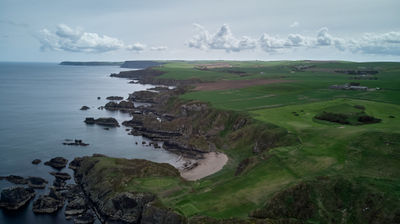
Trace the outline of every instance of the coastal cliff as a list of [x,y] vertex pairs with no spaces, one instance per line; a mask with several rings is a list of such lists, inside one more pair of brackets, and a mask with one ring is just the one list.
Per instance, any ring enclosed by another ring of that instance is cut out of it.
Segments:
[[147,191],[140,190],[136,184],[137,181],[146,179],[159,178],[170,178],[180,182],[179,171],[168,164],[163,164],[137,159],[132,160],[111,158],[99,155],[95,155],[92,157],[77,158],[73,161],[75,174],[75,180],[91,203],[99,219],[104,223],[162,224],[179,224],[184,223],[185,219],[180,215],[163,206],[157,195]]

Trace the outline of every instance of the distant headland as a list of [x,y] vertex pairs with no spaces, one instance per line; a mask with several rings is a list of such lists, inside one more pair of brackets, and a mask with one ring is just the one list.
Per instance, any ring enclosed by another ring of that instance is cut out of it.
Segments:
[[108,62],[92,61],[88,62],[72,61],[63,61],[59,64],[62,65],[80,66],[120,66],[125,62]]
[[154,61],[144,61],[141,60],[137,61],[133,61],[117,62],[97,61],[82,62],[80,61],[64,61],[60,63],[60,65],[79,66],[119,66],[122,68],[137,68],[137,69],[150,67],[157,66],[164,64],[164,62]]

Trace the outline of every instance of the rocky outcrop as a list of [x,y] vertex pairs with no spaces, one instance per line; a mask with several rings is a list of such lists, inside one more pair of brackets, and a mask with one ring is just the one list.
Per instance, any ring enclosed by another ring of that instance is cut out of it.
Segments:
[[129,95],[128,99],[136,102],[147,103],[154,103],[154,100],[155,96],[159,93],[152,91],[137,91]]
[[104,207],[100,210],[103,218],[107,222],[115,222],[136,223],[140,223],[141,218],[143,210],[145,205],[149,203],[155,199],[155,195],[148,193],[136,193],[124,192],[118,194],[105,202]]
[[87,106],[83,106],[79,109],[82,110],[89,110],[91,108]]
[[171,89],[169,87],[165,86],[158,86],[148,89],[149,90],[160,92],[163,91],[168,91]]
[[32,162],[32,164],[37,165],[41,163],[41,160],[39,159],[34,159]]
[[[129,173],[129,178],[143,178],[155,176],[167,176],[179,178],[179,171],[168,164],[160,164],[144,160],[133,159],[133,160],[109,158],[103,156],[95,157],[87,157],[79,158],[73,161],[75,168],[75,179],[81,187],[95,209],[98,215],[103,223],[132,223],[136,224],[147,223],[161,224],[165,223],[176,224],[184,223],[184,218],[170,210],[159,207],[159,202],[154,194],[147,192],[141,192],[127,191],[123,189],[116,190],[115,184],[123,180],[117,179],[124,176],[118,174],[117,178],[109,179],[108,172],[116,172]],[[97,165],[103,167],[102,169],[97,169]],[[110,165],[115,163],[120,165],[116,166]]]
[[83,198],[85,197],[79,186],[76,184],[69,184],[65,186],[65,191],[61,192],[62,196],[66,198],[68,201],[72,201],[76,199],[77,198]]
[[82,163],[83,158],[78,157],[76,158],[70,162],[69,167],[71,169],[75,171],[76,170],[79,168],[81,161]]
[[30,177],[26,180],[28,180],[28,185],[32,188],[42,189],[46,187],[46,185],[48,182],[48,181],[40,177]]
[[109,117],[107,118],[101,118],[95,119],[91,117],[87,117],[84,122],[91,125],[94,124],[105,126],[115,127],[119,127],[119,125],[118,121],[114,118]]
[[194,145],[189,144],[187,141],[180,141],[182,140],[178,138],[174,138],[164,142],[163,147],[166,150],[183,156],[188,158],[199,159],[203,158],[203,154],[207,151],[204,151],[198,148]]
[[66,181],[61,179],[56,178],[53,182],[53,186],[56,191],[62,191],[66,189]]
[[4,208],[10,210],[17,210],[23,206],[30,200],[35,196],[35,191],[31,188],[26,188],[18,186],[19,187],[13,187],[2,190],[1,194],[0,203],[0,208]]
[[57,192],[54,188],[51,188],[49,194],[47,195],[42,195],[37,199],[34,201],[33,206],[33,212],[36,213],[46,213],[48,214],[53,213],[57,211],[64,206],[64,199],[61,194]]
[[122,101],[118,103],[114,102],[108,102],[104,107],[105,109],[110,110],[116,110],[127,111],[134,110],[135,108],[134,104],[132,102],[128,101]]
[[68,160],[62,157],[56,157],[44,163],[45,165],[50,166],[56,169],[60,170],[66,167],[66,165],[68,162]]
[[89,144],[88,143],[84,143],[82,140],[78,139],[75,139],[73,142],[71,139],[67,139],[61,144],[71,146],[89,146]]
[[113,100],[118,101],[123,100],[123,97],[119,96],[109,96],[105,99],[109,100]]
[[95,216],[91,213],[87,212],[87,213],[82,214],[75,218],[74,221],[75,224],[89,224],[94,223],[95,219]]
[[67,216],[73,216],[83,214],[87,209],[86,203],[84,198],[82,197],[78,197],[68,202],[67,207],[66,205],[65,214]]
[[68,173],[60,172],[50,172],[51,175],[55,176],[56,179],[67,180],[71,179],[71,177]]
[[4,179],[12,183],[17,184],[28,184],[28,180],[20,176],[12,175],[11,175],[4,177],[0,177],[0,180]]

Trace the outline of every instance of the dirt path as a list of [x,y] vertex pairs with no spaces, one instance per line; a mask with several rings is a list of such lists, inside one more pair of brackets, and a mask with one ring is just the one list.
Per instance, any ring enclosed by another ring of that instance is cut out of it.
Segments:
[[258,85],[287,82],[291,82],[290,80],[276,79],[252,79],[248,80],[226,80],[214,82],[206,83],[201,83],[197,84],[195,89],[194,90],[202,91],[219,90],[223,90],[232,89],[243,88]]
[[204,155],[204,159],[197,161],[200,164],[194,168],[190,170],[181,170],[181,175],[184,179],[188,180],[193,181],[200,179],[215,173],[222,169],[225,164],[227,163],[228,159],[228,158],[225,154],[216,152],[211,152]]

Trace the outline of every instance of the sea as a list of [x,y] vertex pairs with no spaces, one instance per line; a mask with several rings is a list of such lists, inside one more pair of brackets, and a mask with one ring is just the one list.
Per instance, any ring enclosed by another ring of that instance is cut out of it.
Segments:
[[[105,130],[102,126],[92,125],[87,125],[83,122],[86,117],[115,117],[120,123],[131,119],[129,114],[97,109],[107,103],[106,96],[121,96],[125,98],[132,92],[149,89],[153,85],[131,84],[125,79],[110,77],[110,74],[133,69],[124,69],[117,66],[76,66],[60,65],[56,63],[34,63],[0,62],[0,176],[17,175],[25,177],[36,176],[47,179],[51,187],[54,177],[48,173],[55,170],[42,164],[54,157],[61,156],[71,161],[75,158],[98,153],[113,157],[146,159],[151,161],[169,163],[175,166],[179,164],[177,156],[164,150],[142,145],[142,141],[150,141],[140,136],[129,136],[125,126]],[[73,220],[66,220],[64,216],[64,208],[53,215],[37,215],[32,212],[33,199],[27,206],[17,212],[12,212],[0,209],[0,223],[4,224],[13,223],[73,223]],[[78,146],[67,146],[62,144],[67,139],[80,139],[91,145],[86,147]],[[15,185],[0,179],[0,189]],[[35,159],[39,159],[43,162],[35,166],[31,162]],[[48,193],[47,189],[37,191],[38,195]],[[66,168],[61,171],[73,174],[72,170]],[[85,105],[91,108],[85,111],[79,109]]]

